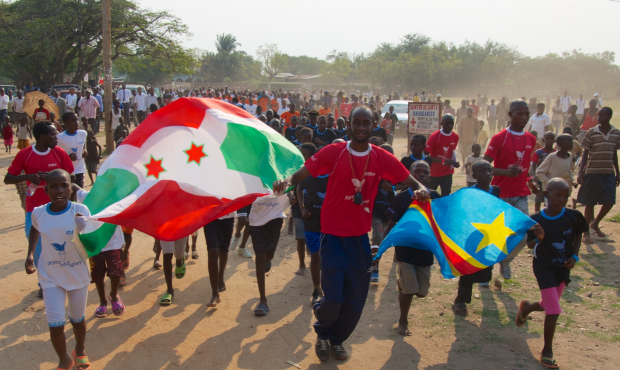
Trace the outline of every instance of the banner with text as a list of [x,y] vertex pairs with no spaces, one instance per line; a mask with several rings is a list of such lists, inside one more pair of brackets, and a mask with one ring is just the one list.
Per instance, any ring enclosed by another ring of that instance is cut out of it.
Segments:
[[408,134],[420,134],[429,135],[439,130],[441,117],[440,113],[441,107],[441,103],[427,103],[409,102],[408,111],[409,115],[408,128]]

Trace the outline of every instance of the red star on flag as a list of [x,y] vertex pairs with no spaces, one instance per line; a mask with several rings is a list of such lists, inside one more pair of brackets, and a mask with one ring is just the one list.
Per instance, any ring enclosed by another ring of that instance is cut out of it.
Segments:
[[184,153],[188,155],[188,164],[192,161],[199,165],[201,164],[201,160],[203,157],[207,157],[203,150],[204,144],[199,146],[198,146],[193,142],[192,141],[190,149],[184,151]]
[[160,173],[167,171],[162,167],[162,163],[163,159],[155,160],[151,155],[150,162],[150,163],[144,165],[147,170],[147,174],[146,177],[151,176],[156,177],[154,178],[159,179],[159,178]]

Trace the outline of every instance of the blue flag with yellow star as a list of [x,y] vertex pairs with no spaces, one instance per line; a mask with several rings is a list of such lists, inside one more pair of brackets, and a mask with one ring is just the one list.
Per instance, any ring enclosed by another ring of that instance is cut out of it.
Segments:
[[408,210],[385,238],[380,247],[375,259],[379,258],[389,247],[396,246],[408,247],[431,251],[439,262],[442,275],[446,278],[472,274],[505,259],[524,238],[527,232],[535,223],[532,219],[507,203],[488,193],[475,188],[464,188],[448,196],[430,201],[413,201]]

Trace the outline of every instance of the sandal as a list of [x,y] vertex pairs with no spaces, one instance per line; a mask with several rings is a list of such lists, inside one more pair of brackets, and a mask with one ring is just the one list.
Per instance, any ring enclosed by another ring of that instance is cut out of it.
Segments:
[[75,364],[73,360],[72,361],[68,368],[66,369],[62,369],[64,368],[57,367],[56,370],[71,370],[75,369]]
[[188,260],[189,258],[189,254],[190,253],[186,252],[184,254],[184,260]]
[[77,357],[75,349],[72,353],[72,358],[75,364],[75,368],[78,370],[86,370],[91,369],[91,368],[88,357],[86,356],[81,356]]
[[593,241],[591,237],[586,237],[584,236],[582,240],[583,243],[586,244],[593,244]]
[[169,293],[166,293],[161,297],[159,301],[160,305],[167,306],[171,304],[172,303],[173,295]]
[[264,316],[271,310],[265,304],[261,303],[256,307],[256,308],[254,311],[255,316]]
[[94,316],[98,318],[106,318],[107,316],[107,306],[101,305],[99,306],[98,306],[95,312]]
[[559,369],[560,367],[554,358],[543,357],[542,352],[541,355],[540,361],[542,365],[546,368],[555,369]]
[[185,275],[186,273],[186,269],[185,260],[183,260],[183,265],[179,267],[175,267],[175,277],[178,279],[182,279]]
[[117,316],[121,316],[125,311],[125,307],[119,295],[117,294],[116,296],[117,300],[116,302],[112,301],[111,297],[109,297],[110,302],[111,300],[114,315]]
[[524,311],[524,306],[530,302],[526,300],[522,300],[519,307],[519,312],[518,310],[517,316],[515,320],[516,326],[521,327],[527,322],[527,317],[524,319],[523,320],[522,313],[523,309]]
[[160,269],[162,267],[161,263],[157,260],[155,260],[153,264],[153,268],[158,269]]
[[191,259],[198,259],[199,257],[199,255],[197,251],[192,251],[191,257],[193,258]]
[[454,313],[454,314],[462,316],[468,316],[468,312],[466,304],[462,303],[458,303],[460,304],[453,304],[452,309]]

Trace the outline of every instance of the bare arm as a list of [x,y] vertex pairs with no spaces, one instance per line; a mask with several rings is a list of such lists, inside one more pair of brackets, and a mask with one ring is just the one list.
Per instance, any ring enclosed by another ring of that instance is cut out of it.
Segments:
[[28,181],[35,184],[36,185],[40,184],[41,180],[38,174],[18,175],[14,175],[7,173],[4,178],[4,182],[6,185],[10,185],[20,183],[26,181]]
[[616,175],[616,186],[618,187],[620,184],[620,173],[618,163],[618,156],[617,151],[614,151],[613,162],[614,167]]
[[[582,157],[580,162],[578,174],[577,179],[578,184],[582,185],[583,181],[584,173],[587,163],[589,156],[589,149],[584,148],[582,153]],[[617,154],[616,156],[616,163],[613,165],[616,165],[617,161]]]
[[287,188],[290,184],[297,184],[309,176],[310,176],[310,173],[306,166],[302,166],[299,170],[294,173],[291,178],[290,181],[286,180],[278,180],[273,183],[273,192],[276,194],[282,194]]
[[31,274],[36,272],[36,267],[34,264],[34,252],[40,236],[40,232],[32,226],[31,227],[29,237],[29,243],[27,257],[25,263],[25,269],[27,274]]

